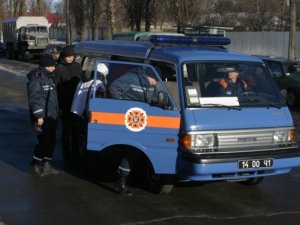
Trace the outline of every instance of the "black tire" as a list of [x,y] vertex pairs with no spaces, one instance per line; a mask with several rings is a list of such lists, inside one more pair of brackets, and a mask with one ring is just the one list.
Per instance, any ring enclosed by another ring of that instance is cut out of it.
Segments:
[[238,182],[244,185],[248,185],[253,186],[260,184],[263,180],[265,178],[261,177],[256,177],[258,178],[250,178],[246,180]]
[[18,60],[25,61],[29,62],[31,60],[29,60],[27,56],[26,58],[26,53],[27,49],[26,46],[21,46],[21,48],[19,52],[18,58],[20,59]]
[[166,193],[167,194],[171,192],[174,186],[174,180],[172,176],[163,175],[159,175],[154,173],[154,170],[150,162],[147,162],[145,168],[146,166],[145,170],[144,183],[147,190],[156,194]]
[[14,59],[14,50],[12,45],[8,45],[7,48],[6,55],[8,59]]
[[290,90],[287,91],[287,99],[286,97],[287,105],[291,108],[295,108],[297,106],[298,98],[298,97],[295,91],[290,89]]

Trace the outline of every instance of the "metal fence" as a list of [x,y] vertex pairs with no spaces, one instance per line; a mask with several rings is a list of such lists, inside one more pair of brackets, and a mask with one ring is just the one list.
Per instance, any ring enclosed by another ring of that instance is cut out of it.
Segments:
[[[262,55],[271,56],[284,57],[288,57],[289,32],[227,32],[225,35],[231,39],[231,43],[228,47],[228,49],[236,51],[242,52],[253,55]],[[296,49],[296,57],[300,57],[300,32],[297,32]]]

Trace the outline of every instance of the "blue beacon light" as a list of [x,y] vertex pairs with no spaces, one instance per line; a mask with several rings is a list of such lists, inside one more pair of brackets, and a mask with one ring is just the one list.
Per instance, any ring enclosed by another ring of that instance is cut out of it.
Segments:
[[159,35],[153,35],[149,36],[149,41],[156,44],[194,44],[205,45],[209,45],[213,46],[214,45],[218,46],[229,45],[231,41],[230,40],[229,38],[225,37],[220,37],[202,36],[198,36],[194,37],[190,36],[177,36]]

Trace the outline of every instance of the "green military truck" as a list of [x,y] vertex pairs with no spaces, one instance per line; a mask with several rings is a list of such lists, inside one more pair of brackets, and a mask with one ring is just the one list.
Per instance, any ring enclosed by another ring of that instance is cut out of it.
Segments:
[[19,17],[9,18],[3,20],[3,40],[6,47],[6,54],[9,59],[19,59],[28,61],[41,54],[45,48],[49,43],[49,25],[48,21],[45,17],[37,16],[23,16]]

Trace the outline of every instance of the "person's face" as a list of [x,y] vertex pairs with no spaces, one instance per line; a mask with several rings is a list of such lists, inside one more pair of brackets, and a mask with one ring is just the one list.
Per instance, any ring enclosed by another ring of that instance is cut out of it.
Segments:
[[147,76],[148,79],[151,86],[155,86],[157,82],[155,79],[149,76]]
[[45,67],[45,68],[48,72],[53,73],[55,70],[55,66],[51,66],[49,67]]
[[69,62],[69,64],[73,62],[74,58],[74,56],[67,56],[69,57],[65,57],[64,59],[68,64]]
[[230,71],[228,75],[230,76],[228,76],[230,80],[234,83],[235,83],[239,74],[237,71],[231,71],[231,73]]

